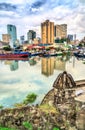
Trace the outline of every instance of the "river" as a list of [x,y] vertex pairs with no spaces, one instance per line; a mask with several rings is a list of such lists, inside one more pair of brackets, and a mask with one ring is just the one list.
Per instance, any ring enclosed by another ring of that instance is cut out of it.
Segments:
[[22,102],[27,95],[27,94],[32,93],[36,93],[38,96],[34,104],[40,103],[47,92],[51,89],[52,89],[53,84],[57,77],[61,72],[66,71],[72,75],[74,79],[74,80],[78,80],[85,79],[85,61],[83,60],[76,59],[75,57],[71,57],[67,56],[68,57],[51,57],[47,58],[33,57],[28,59],[28,61],[24,61],[6,60],[1,60],[0,63],[0,105],[4,106],[5,107],[13,107],[15,103],[19,103]]

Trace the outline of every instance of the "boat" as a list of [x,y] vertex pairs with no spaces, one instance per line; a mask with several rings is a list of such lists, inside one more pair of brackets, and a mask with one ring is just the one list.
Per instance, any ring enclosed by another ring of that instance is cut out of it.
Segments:
[[0,58],[1,61],[5,60],[9,60],[22,61],[28,61],[30,59],[28,58]]
[[31,54],[22,52],[20,53],[12,53],[0,54],[0,60],[3,59],[3,60],[6,59],[18,59],[23,58],[21,59],[25,58],[29,58],[27,57]]
[[78,52],[74,52],[74,56],[78,58],[85,58],[85,51],[84,53]]
[[61,52],[57,53],[43,53],[42,56],[45,57],[51,57],[54,56],[52,57],[57,56],[62,56],[63,53]]
[[34,52],[36,53],[31,53],[31,56],[42,56],[42,52]]

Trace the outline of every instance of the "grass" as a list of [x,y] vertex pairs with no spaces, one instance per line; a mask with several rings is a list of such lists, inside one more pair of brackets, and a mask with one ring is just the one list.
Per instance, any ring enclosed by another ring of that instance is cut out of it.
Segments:
[[23,122],[23,126],[29,130],[33,130],[33,127],[31,123],[27,122]]
[[[27,122],[23,122],[23,126],[29,130],[33,130],[33,127],[31,123]],[[56,127],[55,127],[51,130],[60,130],[60,128]],[[37,130],[41,130],[39,127]]]
[[44,111],[43,112],[49,113],[53,112],[51,113],[58,113],[58,112],[54,106],[50,106],[49,104],[44,104],[39,106],[40,110]]
[[24,100],[22,100],[24,101],[20,103],[16,103],[15,102],[14,107],[23,107],[29,104],[30,104],[34,103],[37,97],[38,96],[34,93],[29,93],[31,94],[28,94]]
[[[32,124],[26,121],[21,124],[28,130],[33,130],[33,128]],[[16,129],[4,127],[2,126],[0,126],[0,130],[16,130]],[[56,127],[55,127],[51,130],[60,130],[60,128]],[[39,128],[37,128],[37,130],[42,130]]]
[[0,126],[0,130],[15,130],[15,129],[4,127]]

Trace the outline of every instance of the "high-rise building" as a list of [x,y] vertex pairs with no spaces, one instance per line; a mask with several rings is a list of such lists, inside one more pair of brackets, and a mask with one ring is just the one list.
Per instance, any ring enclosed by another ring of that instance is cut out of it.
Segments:
[[69,34],[68,35],[68,40],[73,41],[73,35]]
[[41,23],[41,34],[42,42],[43,44],[48,43],[53,44],[54,42],[54,22],[50,22],[49,20],[44,21],[46,22]]
[[36,38],[36,32],[32,30],[29,30],[28,34],[27,32],[27,37],[28,43],[32,43],[35,38]]
[[55,25],[55,30],[54,28],[55,33],[53,34],[55,34],[55,38],[59,38],[59,39],[63,38],[67,38],[67,24],[62,24],[60,25]]
[[7,27],[7,31],[11,38],[11,44],[12,42],[13,46],[16,46],[15,41],[16,43],[17,37],[16,27],[17,26],[8,24]]
[[41,39],[38,37],[34,39],[33,42],[35,44],[40,44],[41,43]]
[[2,34],[2,41],[9,44],[10,40],[10,35],[8,34]]
[[21,37],[20,35],[20,43],[23,44],[25,40],[25,38],[23,34]]

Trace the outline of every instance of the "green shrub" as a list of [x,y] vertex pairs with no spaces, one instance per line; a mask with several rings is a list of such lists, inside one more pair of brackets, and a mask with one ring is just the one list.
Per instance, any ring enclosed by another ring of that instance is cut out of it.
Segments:
[[61,130],[59,128],[55,127],[54,126],[53,130]]
[[32,124],[28,122],[23,122],[23,126],[29,130],[33,130]]
[[0,130],[14,130],[16,129],[8,128],[0,126]]
[[3,109],[3,107],[4,106],[0,105],[0,109]]
[[24,99],[23,104],[28,105],[26,104],[32,103],[36,100],[37,96],[35,93],[32,93],[27,95],[25,101]]

